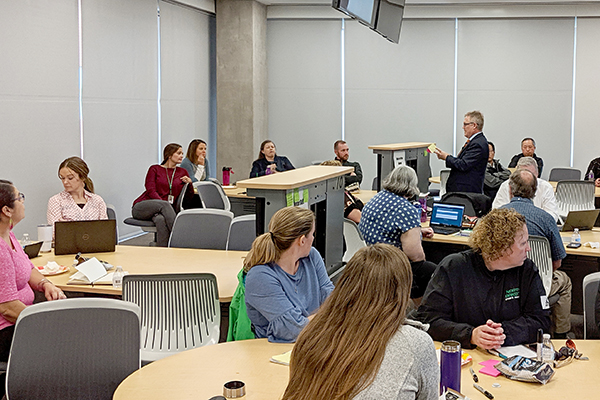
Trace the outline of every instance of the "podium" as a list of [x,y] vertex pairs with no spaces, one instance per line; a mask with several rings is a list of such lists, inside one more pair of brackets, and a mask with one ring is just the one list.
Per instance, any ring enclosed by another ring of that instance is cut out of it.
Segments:
[[344,175],[353,172],[353,167],[319,166],[308,166],[302,168],[264,176],[238,181],[235,186],[246,189],[247,195],[256,198],[256,216],[257,236],[268,231],[268,225],[273,215],[281,208],[294,205],[310,209],[315,213],[316,221],[314,246],[324,259],[327,270],[330,275],[341,266],[343,251]]
[[426,149],[433,143],[429,142],[410,142],[406,143],[401,143],[369,146],[368,148],[373,150],[373,153],[377,155],[377,190],[381,190],[381,185],[386,176],[396,167],[400,165],[406,165],[411,167],[416,171],[418,179],[418,186],[421,193],[427,193],[429,184],[428,179],[431,175],[431,171],[429,163],[429,158],[430,154]]

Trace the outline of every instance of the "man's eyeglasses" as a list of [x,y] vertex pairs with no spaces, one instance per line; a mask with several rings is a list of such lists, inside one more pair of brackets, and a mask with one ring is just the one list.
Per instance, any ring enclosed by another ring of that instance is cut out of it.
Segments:
[[471,124],[475,124],[475,122],[469,122],[467,123],[463,123],[463,127],[465,127]]
[[17,201],[18,200],[22,202],[26,201],[25,200],[25,196],[24,194],[20,192],[18,196],[17,197],[13,199],[13,201]]

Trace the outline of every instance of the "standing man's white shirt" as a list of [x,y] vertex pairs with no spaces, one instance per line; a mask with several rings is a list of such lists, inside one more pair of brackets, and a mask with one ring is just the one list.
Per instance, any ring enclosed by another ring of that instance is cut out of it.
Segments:
[[[549,213],[554,218],[555,222],[558,220],[558,210],[554,194],[554,189],[550,183],[538,177],[537,181],[538,185],[533,202],[535,206]],[[509,180],[503,182],[500,187],[493,202],[492,208],[495,209],[500,207],[510,202],[509,185]]]

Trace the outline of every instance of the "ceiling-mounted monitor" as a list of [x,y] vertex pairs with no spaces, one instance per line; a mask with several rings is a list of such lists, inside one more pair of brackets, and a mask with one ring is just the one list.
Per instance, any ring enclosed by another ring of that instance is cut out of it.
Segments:
[[399,42],[400,33],[404,10],[405,0],[380,0],[378,10],[376,22],[374,30],[392,42],[397,43]]
[[348,15],[374,30],[392,42],[398,43],[403,15],[405,0],[332,0],[332,7]]
[[332,0],[332,7],[356,19],[360,22],[372,28],[376,27],[375,26],[379,3],[380,0]]

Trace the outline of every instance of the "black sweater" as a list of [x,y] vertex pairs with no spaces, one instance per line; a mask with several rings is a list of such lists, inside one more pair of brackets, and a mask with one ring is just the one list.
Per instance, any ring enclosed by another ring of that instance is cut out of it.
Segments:
[[[430,281],[417,314],[417,319],[430,324],[429,333],[434,340],[458,340],[464,348],[475,348],[471,343],[471,335],[474,328],[485,324],[488,319],[502,324],[506,338],[504,345],[508,346],[535,342],[538,328],[549,333],[550,323],[550,313],[542,283],[537,268],[530,259],[526,259],[523,265],[502,271],[489,271],[485,265],[482,256],[470,250],[450,255],[443,259]],[[546,308],[542,308],[543,301]]]

